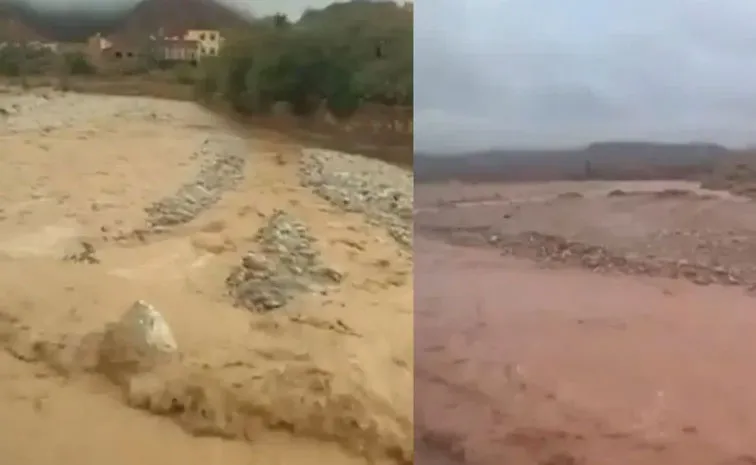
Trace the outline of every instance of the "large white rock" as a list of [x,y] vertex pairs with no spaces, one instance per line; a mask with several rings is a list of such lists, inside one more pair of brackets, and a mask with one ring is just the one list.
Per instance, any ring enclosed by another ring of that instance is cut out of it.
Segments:
[[127,383],[129,378],[135,374],[153,369],[157,365],[170,360],[178,352],[178,347],[171,329],[162,314],[151,305],[143,300],[139,300],[134,303],[124,314],[119,321],[106,326],[100,347],[98,361],[98,370],[120,384]]
[[119,323],[120,326],[131,328],[134,333],[135,341],[140,341],[148,347],[163,352],[173,352],[177,351],[178,347],[171,329],[162,314],[158,311],[150,304],[142,300],[137,300],[122,317]]

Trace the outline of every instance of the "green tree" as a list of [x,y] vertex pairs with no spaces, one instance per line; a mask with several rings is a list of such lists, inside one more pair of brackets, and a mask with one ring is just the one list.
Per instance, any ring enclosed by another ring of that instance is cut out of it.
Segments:
[[365,101],[394,105],[412,105],[412,13],[391,2],[353,2],[332,5],[324,9],[307,11],[297,23],[291,23],[283,13],[261,20],[248,29],[229,36],[220,57],[207,65],[203,62],[201,77],[197,83],[197,92],[203,99],[217,94],[239,112],[265,112],[276,102],[287,102],[296,113],[306,115],[318,108],[323,101],[335,116],[349,116]]
[[95,73],[95,68],[88,60],[84,53],[78,52],[71,52],[63,54],[63,58],[68,72],[72,75],[90,75]]

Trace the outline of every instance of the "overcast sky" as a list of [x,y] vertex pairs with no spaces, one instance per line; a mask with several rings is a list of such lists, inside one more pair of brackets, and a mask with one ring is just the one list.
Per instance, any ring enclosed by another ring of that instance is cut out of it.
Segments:
[[[253,12],[255,15],[262,16],[271,15],[280,12],[285,13],[294,19],[299,17],[306,8],[322,8],[334,2],[333,0],[220,0],[224,3],[238,6]],[[32,5],[44,7],[52,7],[57,9],[68,8],[81,8],[105,10],[111,9],[115,6],[123,6],[128,7],[137,4],[140,0],[26,0]]]
[[415,124],[416,148],[423,150],[452,150],[496,147],[572,145],[607,139],[650,139],[676,141],[712,141],[733,145],[756,143],[756,0],[422,0],[415,5]]

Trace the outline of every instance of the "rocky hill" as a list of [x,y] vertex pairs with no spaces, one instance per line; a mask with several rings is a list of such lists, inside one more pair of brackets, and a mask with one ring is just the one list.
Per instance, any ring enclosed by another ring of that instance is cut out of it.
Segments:
[[223,29],[242,27],[250,20],[242,13],[212,0],[145,0],[130,9],[117,9],[101,12],[82,11],[60,12],[35,10],[21,1],[4,3],[0,10],[0,40],[37,40],[44,39],[65,42],[80,42],[98,32],[108,35],[114,34],[123,37],[143,36],[156,31],[161,27],[168,31],[201,28]]
[[234,29],[248,26],[251,18],[240,12],[219,3],[214,0],[144,0],[125,15],[113,30],[114,34],[123,37],[133,37],[137,38],[154,33],[162,28],[168,33],[174,31],[178,33],[187,29]]
[[32,24],[28,16],[29,11],[21,6],[10,3],[4,3],[0,5],[0,41],[31,41],[44,40],[45,36],[38,31]]

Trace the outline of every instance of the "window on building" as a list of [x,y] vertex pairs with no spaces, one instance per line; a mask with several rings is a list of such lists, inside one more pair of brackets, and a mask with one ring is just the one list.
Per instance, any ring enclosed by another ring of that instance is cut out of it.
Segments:
[[199,36],[200,40],[204,41],[205,39],[205,33],[201,33]]
[[215,41],[217,38],[216,34],[214,33],[210,33],[209,37],[211,41]]

